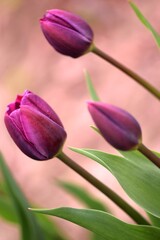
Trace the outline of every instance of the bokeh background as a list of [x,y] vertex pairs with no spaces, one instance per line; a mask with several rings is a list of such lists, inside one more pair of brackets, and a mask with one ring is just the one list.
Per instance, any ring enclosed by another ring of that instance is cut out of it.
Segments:
[[[25,156],[15,145],[6,130],[3,121],[6,105],[14,100],[16,95],[28,89],[34,92],[46,100],[55,110],[59,115],[66,129],[68,136],[65,147],[65,151],[81,165],[123,196],[132,204],[136,206],[125,194],[115,179],[105,169],[94,162],[68,150],[68,146],[94,148],[107,151],[111,153],[117,152],[90,128],[92,121],[86,109],[86,100],[90,99],[86,85],[83,70],[87,68],[102,100],[116,105],[125,109],[135,116],[141,125],[143,133],[143,142],[152,149],[160,151],[159,134],[160,113],[158,100],[131,79],[107,63],[95,56],[91,53],[77,59],[73,59],[59,54],[53,50],[44,37],[39,26],[39,20],[47,9],[59,8],[71,11],[78,14],[90,24],[95,34],[95,42],[97,46],[141,75],[160,90],[160,58],[159,51],[151,35],[139,21],[126,0],[83,0],[79,1],[69,0],[47,0],[43,1],[29,0],[0,0],[0,13],[1,17],[0,26],[1,37],[0,42],[0,135],[0,149],[6,159],[8,165],[30,202],[46,208],[51,208],[64,206],[79,207],[84,206],[56,185],[57,180],[69,181],[83,186],[95,196],[100,199],[110,207],[116,216],[126,221],[131,222],[128,217],[105,197],[70,169],[56,159],[44,162],[34,161]],[[160,17],[159,12],[160,2],[156,0],[134,0],[140,9],[158,31],[160,32]],[[70,223],[60,220],[56,220],[71,240],[78,239],[87,239],[88,232]],[[0,234],[2,240],[20,240],[19,228],[0,219]]]

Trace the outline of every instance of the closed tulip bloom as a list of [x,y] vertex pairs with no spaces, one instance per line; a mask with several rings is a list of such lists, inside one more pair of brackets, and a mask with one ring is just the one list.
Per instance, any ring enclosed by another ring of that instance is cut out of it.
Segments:
[[66,138],[66,133],[60,120],[56,113],[53,110],[45,101],[38,96],[31,92],[27,90],[23,95],[18,95],[14,103],[9,104],[4,118],[6,126],[10,135],[14,141],[21,150],[24,153],[31,158],[38,160],[46,160],[51,158],[57,155],[61,149],[63,145]]
[[89,103],[88,101],[88,109],[91,115],[94,122],[99,130],[101,134],[111,145],[117,149],[127,151],[125,150],[130,150],[137,149],[140,143],[141,143],[141,139],[142,135],[140,126],[136,119],[130,114],[122,109],[119,108],[115,106],[104,103],[98,102],[94,102],[90,101]]
[[82,19],[80,17],[69,12],[57,9],[53,9],[47,11],[42,19],[40,19],[40,22],[42,30],[46,38],[53,48],[57,50],[59,52],[65,55],[72,56],[70,57],[76,58],[80,56],[89,51],[92,44],[93,38],[93,34],[92,30],[88,24]]

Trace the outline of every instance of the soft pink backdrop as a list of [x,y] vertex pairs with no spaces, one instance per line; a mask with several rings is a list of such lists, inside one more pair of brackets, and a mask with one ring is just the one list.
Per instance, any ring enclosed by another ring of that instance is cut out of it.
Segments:
[[[43,207],[50,208],[63,206],[82,207],[80,203],[56,185],[56,179],[70,181],[81,185],[108,204],[119,218],[132,222],[129,218],[113,204],[84,180],[56,159],[44,162],[36,162],[25,156],[15,145],[8,134],[3,122],[3,117],[7,104],[14,100],[17,93],[21,93],[26,89],[33,91],[43,98],[54,108],[61,118],[68,135],[65,147],[67,153],[80,164],[131,202],[112,175],[102,167],[90,160],[82,157],[68,150],[67,146],[94,148],[105,150],[112,153],[116,153],[114,149],[109,145],[89,127],[93,123],[86,109],[86,102],[89,98],[84,78],[83,69],[88,70],[101,98],[105,101],[114,104],[127,110],[136,117],[142,127],[144,143],[152,149],[160,151],[159,138],[159,127],[160,117],[159,102],[145,90],[131,79],[107,63],[90,53],[78,59],[74,59],[60,55],[52,49],[43,36],[40,29],[38,20],[48,8],[60,8],[74,12],[86,19],[93,29],[95,34],[95,43],[113,57],[125,64],[147,79],[155,86],[160,89],[160,58],[159,51],[151,35],[138,20],[126,0],[95,0],[89,1],[85,0],[77,1],[72,0],[50,1],[41,1],[3,0],[0,2],[1,14],[0,29],[1,33],[0,56],[0,125],[1,133],[0,148],[17,181],[30,201]],[[160,32],[160,23],[159,8],[160,4],[158,0],[146,1],[135,0],[137,4],[156,29]],[[64,226],[64,230],[71,240],[78,239],[87,239],[86,232],[80,228],[65,221],[58,220],[58,223]],[[19,240],[19,230],[0,219],[1,240]]]

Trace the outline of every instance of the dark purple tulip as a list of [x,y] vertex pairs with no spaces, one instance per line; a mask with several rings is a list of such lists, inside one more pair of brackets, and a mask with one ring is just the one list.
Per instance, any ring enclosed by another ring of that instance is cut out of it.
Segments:
[[142,132],[141,134],[141,129],[138,123],[134,117],[130,114],[122,109],[119,108],[115,106],[104,103],[98,102],[94,102],[90,101],[89,103],[88,101],[88,108],[93,120],[95,123],[101,134],[111,145],[117,149],[126,151],[127,150],[131,150],[136,149],[141,142]]
[[60,120],[56,113],[53,110],[45,101],[38,96],[27,90],[26,90],[23,95],[17,95],[15,102],[9,104],[7,110],[5,114],[5,123],[9,133],[12,138],[17,145],[21,150],[25,154],[30,157],[37,160],[46,160],[51,158],[57,155],[61,149],[63,145],[66,138],[66,133]]
[[65,55],[72,56],[70,57],[76,58],[82,55],[88,51],[89,51],[93,41],[93,34],[92,30],[88,24],[82,19],[80,17],[69,12],[57,9],[53,9],[47,11],[42,19],[40,19],[40,22],[42,30],[45,36],[48,41],[52,46],[54,48],[59,52]]

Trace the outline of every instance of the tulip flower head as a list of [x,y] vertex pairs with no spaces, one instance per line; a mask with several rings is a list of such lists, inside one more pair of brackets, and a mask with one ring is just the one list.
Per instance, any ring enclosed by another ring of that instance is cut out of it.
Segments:
[[56,113],[53,110],[45,101],[38,96],[31,92],[27,90],[23,95],[18,95],[14,103],[9,104],[4,118],[6,126],[10,135],[16,144],[21,150],[24,153],[31,158],[38,160],[46,160],[51,158],[57,155],[61,149],[63,145],[66,138],[66,133],[60,120]]
[[76,58],[80,56],[89,51],[92,45],[93,39],[93,34],[92,30],[88,24],[82,19],[80,17],[69,12],[57,9],[53,9],[47,11],[42,19],[40,19],[40,22],[42,30],[46,38],[53,48],[55,49],[62,54]]
[[91,115],[94,122],[99,130],[101,134],[111,145],[117,149],[125,151],[130,150],[137,149],[140,143],[141,143],[141,139],[142,135],[140,126],[136,119],[130,114],[122,109],[119,108],[115,106],[104,103],[98,102],[94,102],[90,101],[89,103],[88,101],[88,109]]

